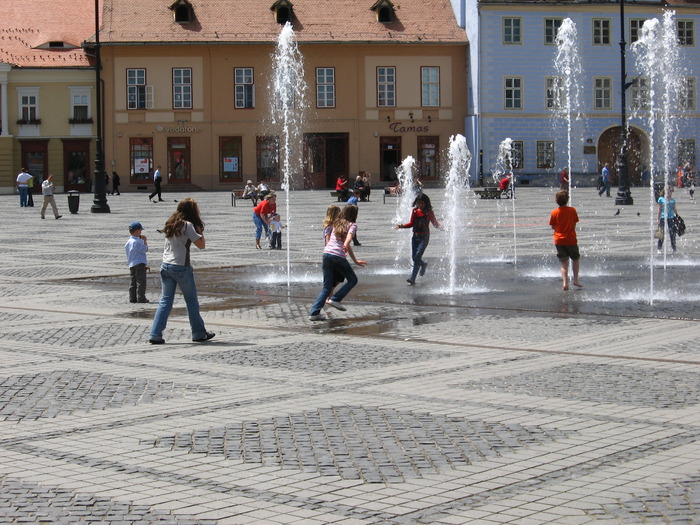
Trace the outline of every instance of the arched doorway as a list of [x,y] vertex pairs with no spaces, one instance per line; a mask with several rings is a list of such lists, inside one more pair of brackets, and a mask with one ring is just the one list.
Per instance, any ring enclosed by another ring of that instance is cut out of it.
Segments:
[[[599,174],[604,164],[609,162],[613,185],[619,184],[617,169],[617,163],[621,147],[621,127],[617,126],[609,129],[602,133],[598,142],[598,172]],[[644,164],[642,148],[642,140],[638,131],[628,126],[627,144],[628,158],[627,156],[629,179],[630,185],[641,185],[641,178],[642,168]]]

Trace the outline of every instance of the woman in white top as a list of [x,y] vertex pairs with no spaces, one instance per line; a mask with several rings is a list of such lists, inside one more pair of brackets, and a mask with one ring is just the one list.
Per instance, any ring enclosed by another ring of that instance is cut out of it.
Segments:
[[155,316],[149,339],[150,344],[164,344],[163,333],[172,308],[176,289],[178,285],[184,297],[187,309],[192,332],[192,341],[201,342],[214,338],[215,334],[207,331],[199,311],[199,305],[193,271],[190,261],[190,247],[192,243],[200,249],[205,249],[204,227],[196,200],[187,198],[180,201],[176,211],[167,221],[163,230],[166,237],[162,263],[160,271],[162,283],[162,295]]

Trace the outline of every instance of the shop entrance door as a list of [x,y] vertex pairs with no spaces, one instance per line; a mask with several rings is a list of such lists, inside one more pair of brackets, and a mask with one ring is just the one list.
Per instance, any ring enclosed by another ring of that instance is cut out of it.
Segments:
[[32,140],[30,141],[21,141],[22,167],[25,167],[30,175],[34,176],[34,182],[32,190],[33,194],[41,193],[41,184],[47,174],[48,164],[48,140]]
[[169,137],[167,142],[168,146],[168,173],[167,182],[170,184],[191,184],[190,153],[190,137]]
[[401,137],[380,137],[380,181],[393,182],[397,181],[396,168],[400,166],[402,160],[401,155]]
[[348,175],[348,156],[349,133],[317,133],[315,134],[306,134],[304,138],[305,159],[304,166],[304,186],[312,188],[335,188],[337,178],[341,175]]

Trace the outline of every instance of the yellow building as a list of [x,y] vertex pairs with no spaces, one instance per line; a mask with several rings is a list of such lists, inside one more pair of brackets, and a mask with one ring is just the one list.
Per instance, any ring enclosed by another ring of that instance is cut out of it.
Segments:
[[303,59],[307,101],[299,132],[301,146],[292,148],[304,161],[291,174],[293,187],[334,187],[338,175],[353,177],[364,170],[373,174],[373,183],[395,179],[394,169],[409,154],[417,160],[424,180],[439,178],[440,152],[447,147],[450,135],[463,133],[466,114],[467,43],[464,31],[458,27],[449,0],[298,0],[294,2],[201,0],[105,0],[100,35],[104,87],[105,169],[120,174],[123,190],[149,187],[153,170],[160,165],[165,187],[239,190],[246,180],[280,182],[280,129],[272,124],[271,94],[272,55],[285,22],[290,22]]
[[40,193],[40,182],[50,173],[54,173],[54,181],[59,190],[77,189],[86,190],[91,184],[91,159],[94,153],[94,127],[93,122],[95,74],[88,55],[81,46],[82,41],[94,33],[94,18],[77,15],[93,11],[91,0],[33,0],[29,2],[14,2],[5,6],[0,31],[0,194],[14,193],[16,177],[23,166],[35,177],[34,193]]

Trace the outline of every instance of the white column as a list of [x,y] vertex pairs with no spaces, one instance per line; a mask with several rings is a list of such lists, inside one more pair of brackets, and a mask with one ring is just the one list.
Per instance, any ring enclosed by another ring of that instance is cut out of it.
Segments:
[[8,82],[6,81],[0,81],[0,119],[2,123],[2,126],[0,130],[0,135],[4,136],[9,134],[8,117],[7,87]]

